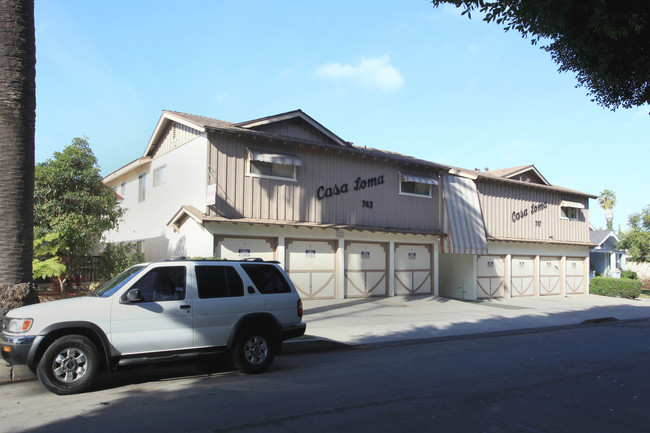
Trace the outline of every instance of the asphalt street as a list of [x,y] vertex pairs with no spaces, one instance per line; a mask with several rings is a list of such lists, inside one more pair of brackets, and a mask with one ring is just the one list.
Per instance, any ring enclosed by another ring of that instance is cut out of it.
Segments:
[[650,373],[647,367],[650,351],[650,320],[602,323],[532,332],[382,346],[357,346],[345,350],[280,356],[270,371],[259,376],[248,376],[232,371],[221,361],[133,369],[103,378],[98,388],[85,394],[61,397],[46,392],[36,380],[2,386],[0,432],[68,432],[72,431],[123,432],[148,430],[159,432],[336,432],[357,431],[510,432],[650,432]]

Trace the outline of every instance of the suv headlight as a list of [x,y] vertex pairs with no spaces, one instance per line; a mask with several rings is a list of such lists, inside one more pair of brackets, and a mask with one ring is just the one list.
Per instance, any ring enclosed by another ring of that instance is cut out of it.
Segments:
[[5,318],[3,321],[3,330],[9,333],[24,333],[28,331],[31,327],[33,323],[33,319],[25,319]]

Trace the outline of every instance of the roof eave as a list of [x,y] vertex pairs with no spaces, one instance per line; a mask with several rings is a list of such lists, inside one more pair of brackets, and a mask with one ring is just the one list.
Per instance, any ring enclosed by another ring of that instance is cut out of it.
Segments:
[[197,130],[202,133],[206,131],[205,125],[194,122],[170,112],[164,109],[163,112],[156,126],[148,143],[143,156],[149,156],[155,145],[162,135],[167,125],[171,122],[176,122]]

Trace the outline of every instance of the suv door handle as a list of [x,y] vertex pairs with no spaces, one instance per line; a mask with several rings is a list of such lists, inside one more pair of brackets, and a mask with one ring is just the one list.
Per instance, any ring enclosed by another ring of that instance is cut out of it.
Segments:
[[181,305],[180,308],[186,310],[188,310],[192,307],[189,305]]

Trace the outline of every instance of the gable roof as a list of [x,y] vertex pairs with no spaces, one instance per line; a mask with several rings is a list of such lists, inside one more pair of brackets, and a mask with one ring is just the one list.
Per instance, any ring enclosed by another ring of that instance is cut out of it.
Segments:
[[[239,123],[234,123],[191,114],[166,110],[164,110],[158,122],[145,151],[145,157],[152,157],[156,144],[162,136],[168,125],[174,122],[178,122],[202,133],[209,130],[227,132],[262,137],[272,140],[291,141],[298,143],[316,146],[326,149],[334,149],[346,151],[363,156],[374,158],[381,158],[428,168],[448,170],[449,166],[439,164],[394,152],[359,146],[343,140],[306,114],[302,110],[298,110]],[[299,119],[305,122],[326,136],[329,140],[325,142],[319,142],[253,129],[255,127],[285,120]]]
[[299,119],[305,122],[323,134],[337,144],[348,147],[353,145],[350,143],[343,140],[335,134],[301,110],[299,109],[293,111],[252,120],[235,124],[233,126],[237,127],[254,129],[256,127],[273,123],[294,119]]
[[610,230],[594,230],[589,232],[591,243],[596,245],[597,248],[603,245],[609,238],[613,238],[617,243],[620,241],[616,234]]
[[[494,176],[507,179],[518,180],[525,182],[541,183],[541,184],[549,186],[551,185],[536,168],[533,164],[521,166],[501,169],[491,170],[486,170],[483,174],[490,176]],[[520,178],[527,175],[526,180]],[[539,182],[535,182],[535,180],[539,180]]]
[[[470,170],[457,167],[450,167],[449,173],[458,176],[468,178],[474,180],[486,180],[514,184],[521,186],[529,187],[537,189],[544,189],[562,193],[586,197],[596,199],[596,195],[591,194],[551,184],[544,179],[545,183],[526,182],[513,178],[517,174],[524,173],[529,170],[516,170],[525,167],[531,167],[538,173],[532,164],[527,166],[515,167],[511,169],[506,169],[483,172],[476,170]],[[495,171],[505,173],[503,176],[494,175]],[[540,173],[540,180],[542,178]]]

